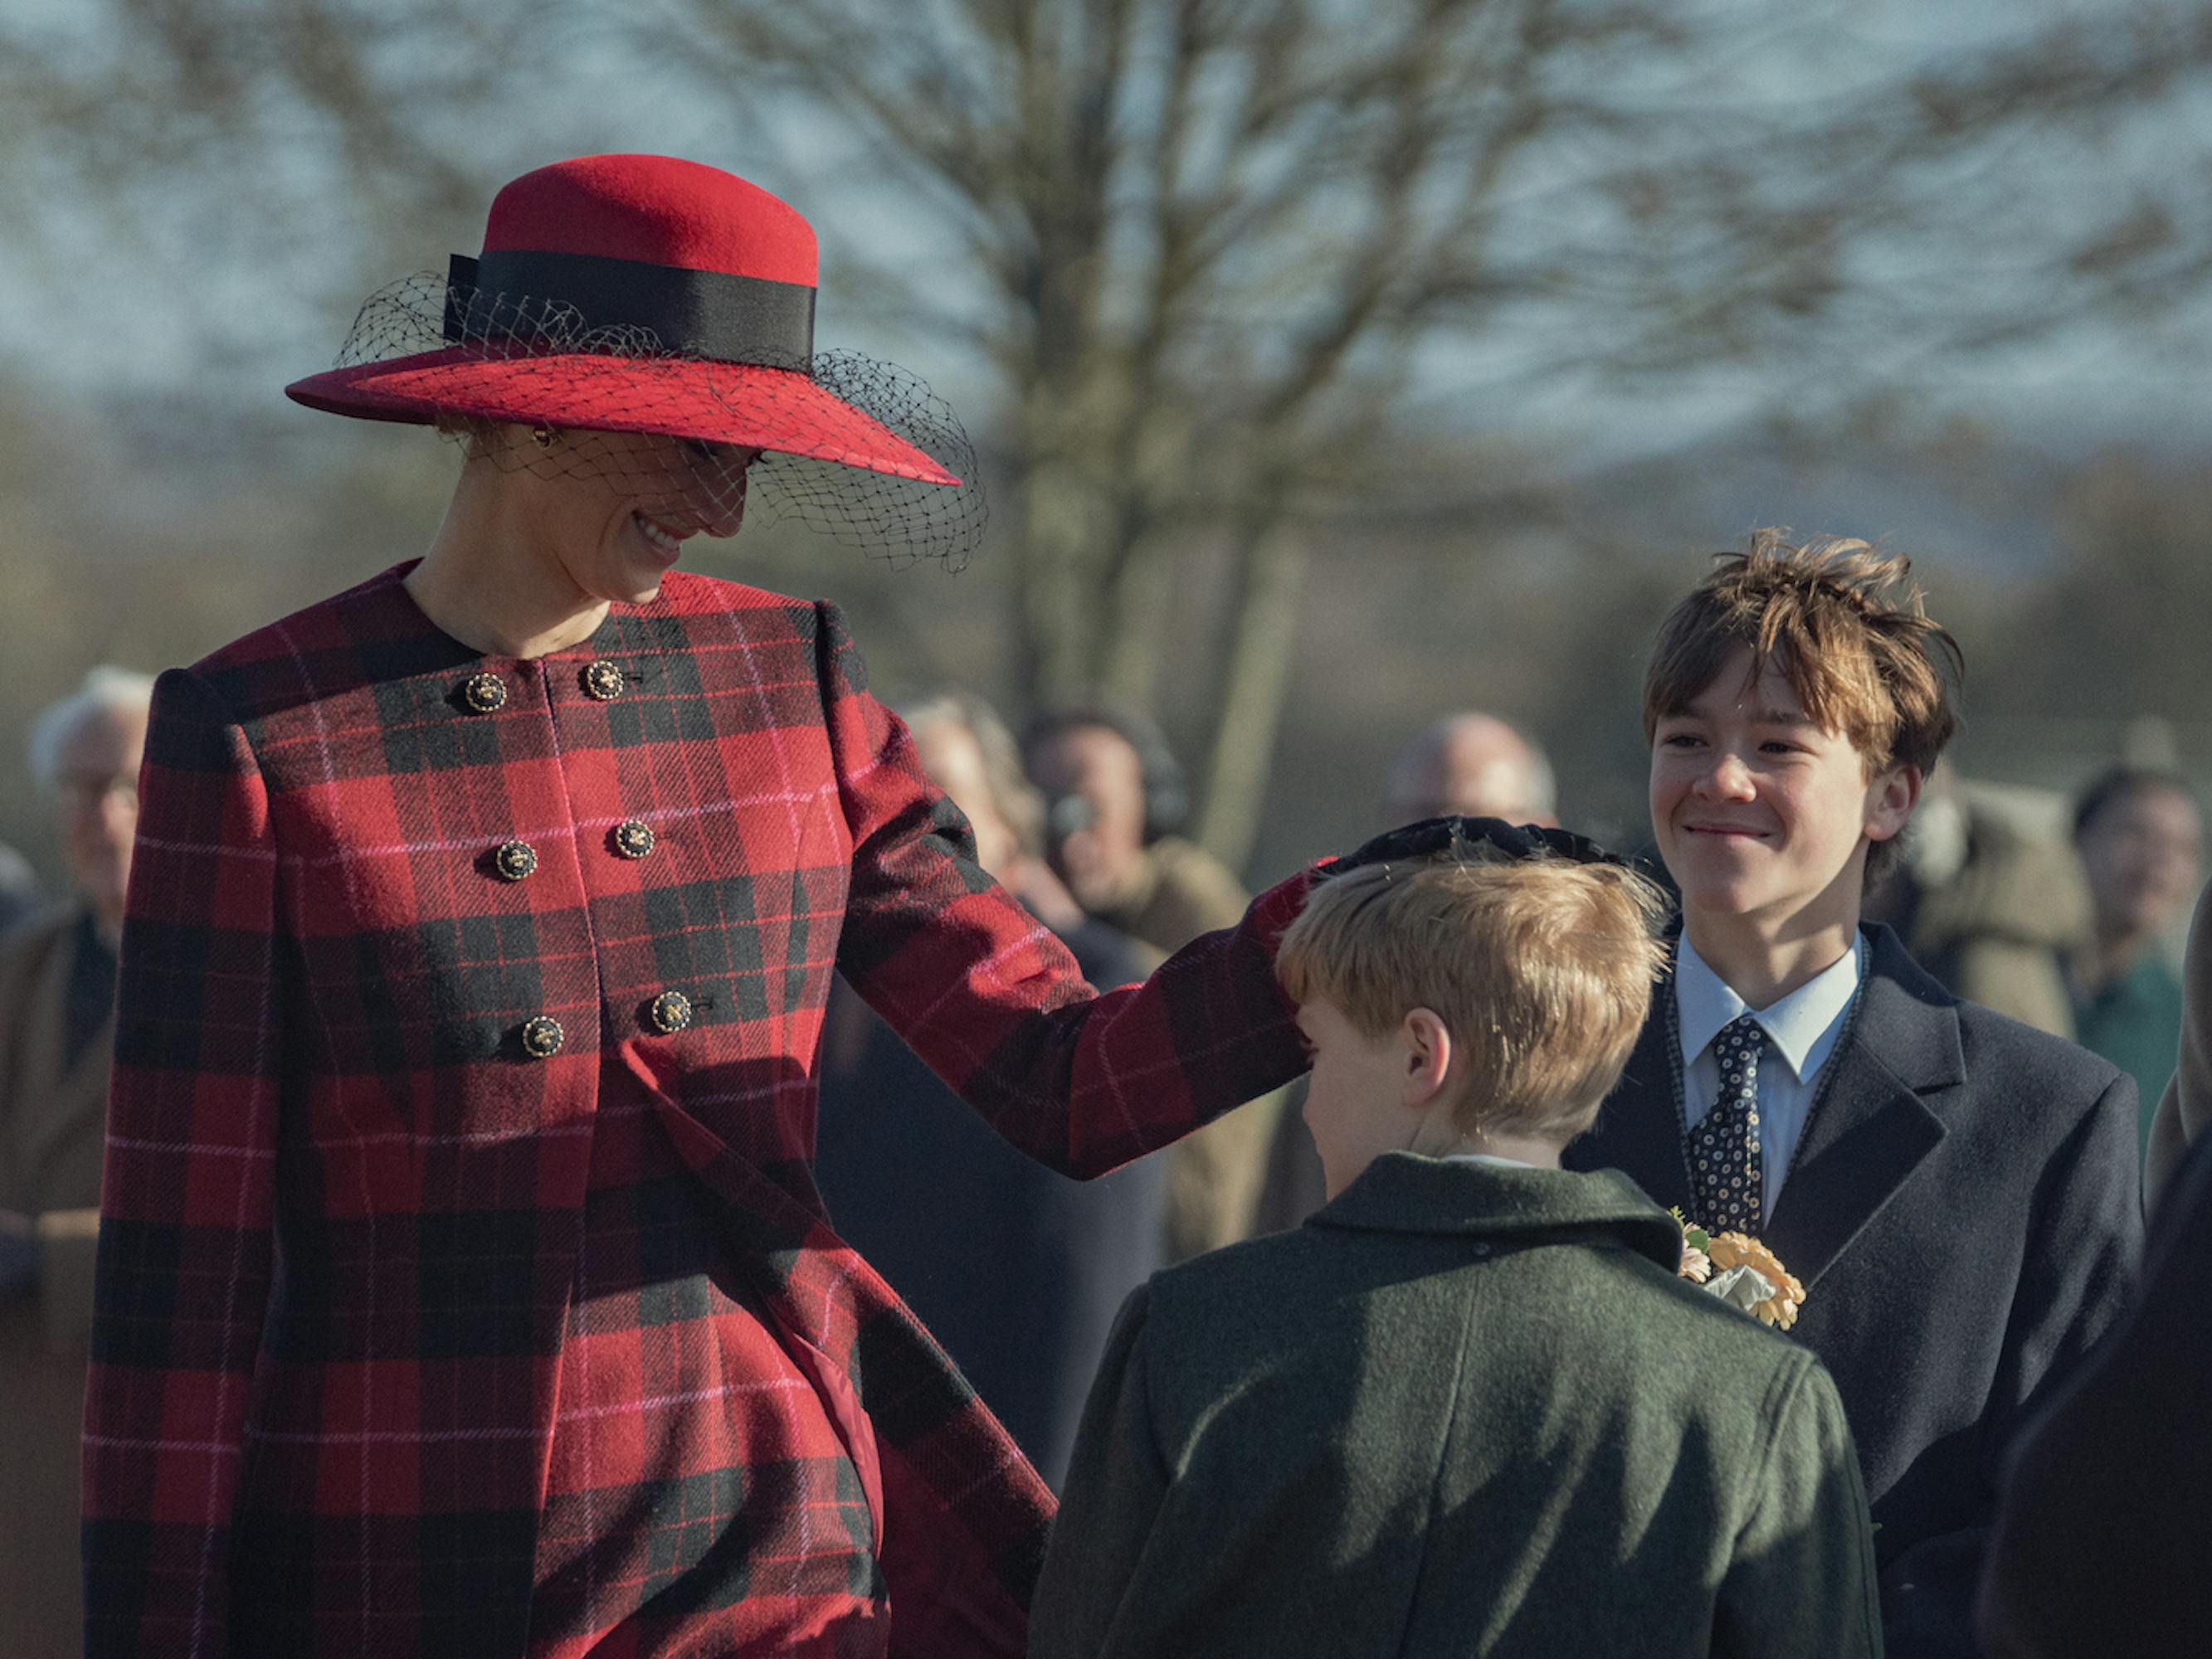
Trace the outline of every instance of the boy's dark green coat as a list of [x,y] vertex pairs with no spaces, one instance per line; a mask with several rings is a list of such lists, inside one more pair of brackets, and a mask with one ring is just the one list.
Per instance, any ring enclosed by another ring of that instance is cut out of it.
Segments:
[[1301,1229],[1218,1252],[1158,1276],[1127,1304],[1088,1405],[1031,1618],[1032,1656],[1865,1656],[1881,1653],[1873,1550],[1857,1466],[1835,1390],[1813,1356],[1674,1277],[1680,1231],[1625,1178],[1443,1162],[1388,1154]]

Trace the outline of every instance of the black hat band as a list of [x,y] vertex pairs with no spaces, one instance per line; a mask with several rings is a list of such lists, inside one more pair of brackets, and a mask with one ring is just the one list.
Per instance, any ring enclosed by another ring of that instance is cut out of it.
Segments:
[[650,330],[664,350],[720,361],[805,370],[811,360],[816,289],[809,285],[592,255],[531,251],[495,251],[477,258],[451,255],[443,335],[452,343],[523,337],[531,331],[511,307],[522,297],[572,307],[589,328],[629,326]]

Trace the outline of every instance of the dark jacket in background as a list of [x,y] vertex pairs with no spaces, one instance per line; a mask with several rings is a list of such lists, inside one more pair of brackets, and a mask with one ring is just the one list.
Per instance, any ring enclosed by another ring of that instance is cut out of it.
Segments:
[[[1954,998],[1915,964],[1889,929],[1878,927],[1855,1021],[1824,1067],[1820,1090],[1764,1238],[1808,1291],[1793,1336],[1826,1362],[1849,1413],[1877,1522],[1887,1644],[1898,1656],[1972,1656],[1973,1593],[2004,1458],[2032,1413],[2119,1316],[2134,1281],[2141,1237],[2133,1083],[2109,1064],[2075,1046]],[[1567,1150],[1571,1166],[1626,1171],[1662,1206],[1693,1205],[1674,1084],[1677,1042],[1671,994],[1660,996],[1626,1072],[1589,1134]]]
[[[821,1067],[815,1175],[835,1230],[884,1276],[929,1328],[1047,1480],[1057,1486],[1072,1447],[1083,1401],[1121,1300],[1160,1265],[1168,1154],[1154,1154],[1091,1182],[1068,1179],[1015,1151],[934,1075],[909,1047],[840,982],[833,993]],[[1138,957],[1121,934],[1094,922],[1063,936],[1089,981],[1104,989],[1142,978]]]
[[1839,1401],[1814,1358],[1676,1278],[1680,1230],[1622,1177],[1478,1166],[1388,1153],[1299,1231],[1240,1244],[1164,1273],[1129,1299],[1091,1398],[1031,1613],[1032,1659],[1284,1659],[1509,1656],[1853,1659],[1881,1652],[1866,1504]]
[[2139,1659],[2198,1659],[2212,1648],[2212,1577],[2204,1571],[2204,1546],[2212,1534],[2212,1435],[2206,1420],[2212,1394],[2212,1143],[2199,1143],[2185,1160],[2154,1226],[2139,1301],[2118,1331],[2025,1436],[2010,1471],[1984,1586],[1983,1637],[1995,1659],[2058,1659],[2107,1652]]

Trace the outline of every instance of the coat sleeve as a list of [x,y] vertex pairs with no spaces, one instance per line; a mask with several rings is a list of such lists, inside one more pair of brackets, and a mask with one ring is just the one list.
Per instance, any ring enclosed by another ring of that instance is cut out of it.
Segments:
[[838,967],[848,981],[949,1085],[1019,1150],[1066,1174],[1099,1175],[1288,1080],[1304,1066],[1289,1003],[1273,977],[1274,946],[1302,904],[1309,877],[1303,873],[1259,896],[1236,927],[1203,936],[1170,958],[1143,985],[1096,994],[1059,940],[977,867],[972,833],[955,806],[925,778],[904,726],[867,693],[860,659],[835,607],[818,607],[820,672],[838,794],[854,848]]
[[104,1174],[84,1449],[85,1559],[89,1656],[228,1652],[227,1562],[254,1361],[268,1297],[279,1070],[274,919],[276,861],[265,789],[246,735],[199,678],[173,670],[157,682],[142,781],[142,808],[126,912]]
[[[1991,1521],[2008,1458],[2028,1422],[2041,1412],[2115,1324],[2130,1302],[2140,1266],[2142,1238],[2136,1090],[2131,1077],[2115,1074],[2046,1163],[2027,1213],[2024,1257],[2002,1352],[1978,1429],[1982,1481]],[[1988,1522],[1918,1540],[1887,1564],[1882,1582],[1887,1640],[1896,1659],[1972,1650],[1974,1600],[1991,1530]]]
[[[1146,1288],[1140,1285],[1127,1299],[1112,1332],[1084,1411],[1064,1486],[1065,1496],[1052,1528],[1030,1617],[1030,1659],[1092,1659],[1108,1650],[1168,1494],[1170,1474],[1154,1435],[1146,1382]],[[1126,1627],[1118,1645],[1127,1650]]]
[[1876,1564],[1867,1498],[1840,1399],[1826,1373],[1808,1353],[1786,1370],[1778,1388],[1771,1437],[1754,1502],[1719,1590],[1711,1650],[1717,1659],[1878,1659],[1883,1651]]
[[2121,1329],[2049,1407],[2017,1449],[1983,1579],[1980,1632],[1984,1650],[2004,1659],[2058,1659],[2081,1654],[2176,1654],[2201,1650],[2212,1624],[2212,1585],[2202,1570],[2203,1541],[2212,1534],[2212,1453],[2201,1428],[2203,1402],[2212,1396],[2212,1337],[2207,1334],[2206,1310],[2212,1308],[2212,1146],[2198,1146],[2183,1164],[2154,1228],[2142,1297]]

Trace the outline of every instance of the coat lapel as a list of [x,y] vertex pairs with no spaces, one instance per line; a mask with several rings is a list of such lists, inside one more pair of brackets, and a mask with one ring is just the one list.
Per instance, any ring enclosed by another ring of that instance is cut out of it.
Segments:
[[1571,1146],[1562,1160],[1571,1170],[1587,1170],[1611,1168],[1627,1173],[1660,1207],[1688,1209],[1692,1205],[1689,1170],[1673,1099],[1672,1047],[1674,1042],[1671,997],[1656,988],[1653,1001],[1654,1014],[1645,1024],[1622,1079],[1607,1099],[1592,1129]]
[[1808,1290],[1900,1189],[1948,1133],[1942,1121],[1921,1099],[1922,1093],[1964,1082],[1965,1068],[1953,998],[1914,963],[1888,928],[1873,929],[1873,960],[1854,1029],[1828,1062],[1836,1069],[1804,1130],[1764,1239]]

